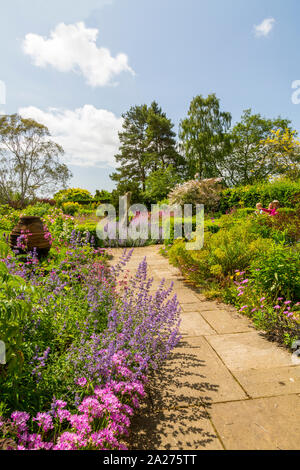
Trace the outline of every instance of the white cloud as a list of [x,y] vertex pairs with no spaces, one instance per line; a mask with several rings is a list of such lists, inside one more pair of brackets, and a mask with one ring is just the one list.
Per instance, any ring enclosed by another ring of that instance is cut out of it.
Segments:
[[50,32],[50,37],[48,38],[32,33],[27,34],[23,42],[23,51],[32,58],[34,65],[41,67],[45,67],[49,65],[62,72],[68,72],[73,71],[81,74],[85,77],[88,84],[94,87],[112,84],[112,79],[122,72],[131,72],[134,76],[134,72],[128,64],[128,59],[127,55],[123,53],[119,53],[116,57],[112,57],[109,49],[102,47],[97,47],[96,41],[98,36],[98,30],[93,28],[87,28],[83,21],[78,23],[66,25],[65,23],[61,23],[56,26],[55,30]]
[[113,113],[103,109],[98,109],[91,105],[86,105],[81,108],[73,110],[68,110],[49,108],[46,112],[34,106],[19,109],[19,113],[26,118],[31,118],[47,126],[51,134],[52,139],[62,146],[65,151],[65,158],[66,162],[74,165],[90,167],[99,167],[116,166],[114,155],[118,152],[119,144],[118,133],[122,128],[123,119],[116,117]]
[[262,36],[267,37],[272,30],[275,24],[275,19],[273,18],[265,18],[259,25],[255,25],[254,28],[255,33],[257,37],[261,37]]

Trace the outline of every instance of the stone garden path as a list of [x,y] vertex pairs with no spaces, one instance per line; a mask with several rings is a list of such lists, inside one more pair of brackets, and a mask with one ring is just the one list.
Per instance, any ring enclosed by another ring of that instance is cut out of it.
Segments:
[[[202,295],[185,283],[178,270],[170,265],[167,259],[159,255],[159,247],[153,246],[135,249],[127,269],[134,271],[146,255],[150,274],[154,279],[153,289],[157,288],[161,280],[165,277],[167,283],[174,282],[174,290],[182,307],[181,342],[171,355],[165,366],[152,377],[147,399],[132,423],[130,448],[136,450],[178,450],[231,449],[235,450],[290,449],[300,449],[300,365],[293,365],[290,352],[265,339],[263,333],[256,330],[248,319],[238,314],[234,308],[212,301],[206,301]],[[114,262],[123,250],[113,249]]]

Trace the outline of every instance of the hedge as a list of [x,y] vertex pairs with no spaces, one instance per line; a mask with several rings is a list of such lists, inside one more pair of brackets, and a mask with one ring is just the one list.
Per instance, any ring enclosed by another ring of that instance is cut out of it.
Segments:
[[227,189],[223,190],[219,205],[219,209],[223,214],[235,206],[236,208],[243,207],[250,207],[254,208],[259,201],[265,208],[274,200],[278,200],[281,207],[294,208],[300,204],[300,180],[296,181],[284,180],[279,180],[272,183],[262,183],[250,186],[251,185]]

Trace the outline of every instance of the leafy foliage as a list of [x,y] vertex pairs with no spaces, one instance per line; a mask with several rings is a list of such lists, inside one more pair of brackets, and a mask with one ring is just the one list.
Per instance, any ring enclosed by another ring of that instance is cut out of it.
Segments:
[[280,129],[271,131],[272,135],[262,142],[268,150],[268,158],[273,168],[273,172],[287,177],[291,179],[296,180],[300,178],[300,143],[296,138],[296,131],[292,131],[288,128],[284,130]]
[[295,213],[279,214],[275,217],[264,215],[249,214],[247,209],[239,209],[221,217],[217,220],[213,219],[205,222],[205,241],[203,249],[199,251],[188,251],[184,240],[169,240],[164,251],[169,257],[171,262],[180,268],[185,277],[197,285],[203,288],[208,296],[216,296],[235,305],[244,313],[250,316],[258,327],[266,330],[271,337],[281,341],[290,346],[293,340],[298,338],[300,330],[300,281],[299,216]]
[[281,296],[287,299],[294,300],[300,299],[300,253],[299,249],[287,248],[281,244],[277,244],[265,251],[261,251],[251,262],[250,270],[251,276],[256,284],[260,286],[263,292],[266,292],[274,298]]
[[54,198],[57,203],[57,204],[61,204],[65,202],[89,202],[93,200],[93,198],[89,191],[84,189],[78,188],[68,188],[70,189],[65,189],[58,192],[54,195]]
[[223,190],[222,193],[219,207],[222,212],[225,212],[234,207],[255,207],[259,201],[264,207],[268,207],[269,203],[274,200],[278,200],[282,208],[295,208],[300,201],[300,180],[296,181],[291,181],[287,179],[279,179],[270,183],[266,182],[257,183],[253,185],[240,186]]
[[220,111],[220,100],[213,94],[205,98],[201,95],[195,97],[192,101],[190,105],[187,118],[183,119],[180,124],[179,137],[181,141],[181,146],[186,157],[188,169],[188,175],[191,179],[198,172],[201,179],[216,177],[220,176],[218,169],[218,164],[222,159],[228,148],[230,141],[230,136],[229,132],[231,124],[231,113]]
[[27,199],[34,199],[38,191],[50,191],[55,189],[59,186],[65,186],[71,174],[66,165],[60,162],[59,158],[63,153],[63,149],[58,144],[48,139],[50,135],[48,129],[44,126],[31,119],[24,119],[20,116],[16,114],[0,116],[0,201],[8,203],[16,199],[20,201],[20,205],[23,206]]
[[143,199],[153,204],[166,198],[168,194],[180,181],[180,177],[171,165],[166,168],[154,171],[147,177],[146,182],[146,188],[143,194]]
[[[0,376],[5,377],[7,373],[11,374],[15,377],[22,369],[24,362],[24,355],[22,351],[23,347],[23,334],[21,326],[28,319],[31,312],[32,306],[31,302],[25,300],[25,296],[30,290],[23,279],[19,277],[11,275],[5,264],[1,261],[0,266],[0,339],[4,342],[6,349],[6,366],[0,366]],[[33,289],[31,293],[33,296]]]
[[243,114],[240,121],[232,129],[230,138],[231,142],[228,153],[225,154],[223,159],[218,166],[220,176],[222,176],[228,184],[233,186],[254,184],[253,183],[266,180],[270,176],[278,175],[278,166],[277,161],[268,142],[268,138],[272,135],[272,131],[279,132],[289,128],[290,120],[280,118],[272,119],[267,119],[258,114],[252,114],[251,109],[247,109]]

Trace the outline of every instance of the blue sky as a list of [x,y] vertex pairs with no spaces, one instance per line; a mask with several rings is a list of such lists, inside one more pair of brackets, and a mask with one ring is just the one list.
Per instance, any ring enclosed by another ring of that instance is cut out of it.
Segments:
[[[21,112],[25,116],[31,116],[47,124],[52,134],[66,149],[65,161],[69,164],[74,175],[71,185],[90,189],[111,189],[114,185],[109,179],[113,164],[113,157],[118,147],[117,133],[122,124],[121,115],[133,105],[157,101],[175,124],[177,130],[180,119],[186,115],[191,99],[198,94],[206,95],[213,92],[220,98],[222,108],[232,113],[234,123],[239,119],[244,109],[250,108],[268,117],[283,116],[291,119],[295,128],[300,132],[300,106],[292,103],[292,82],[300,79],[300,65],[298,57],[300,3],[296,0],[199,0],[56,0],[48,3],[40,0],[12,0],[1,5],[0,30],[1,65],[0,78],[6,85],[6,103],[0,106],[7,113]],[[261,28],[256,32],[254,25]]]

